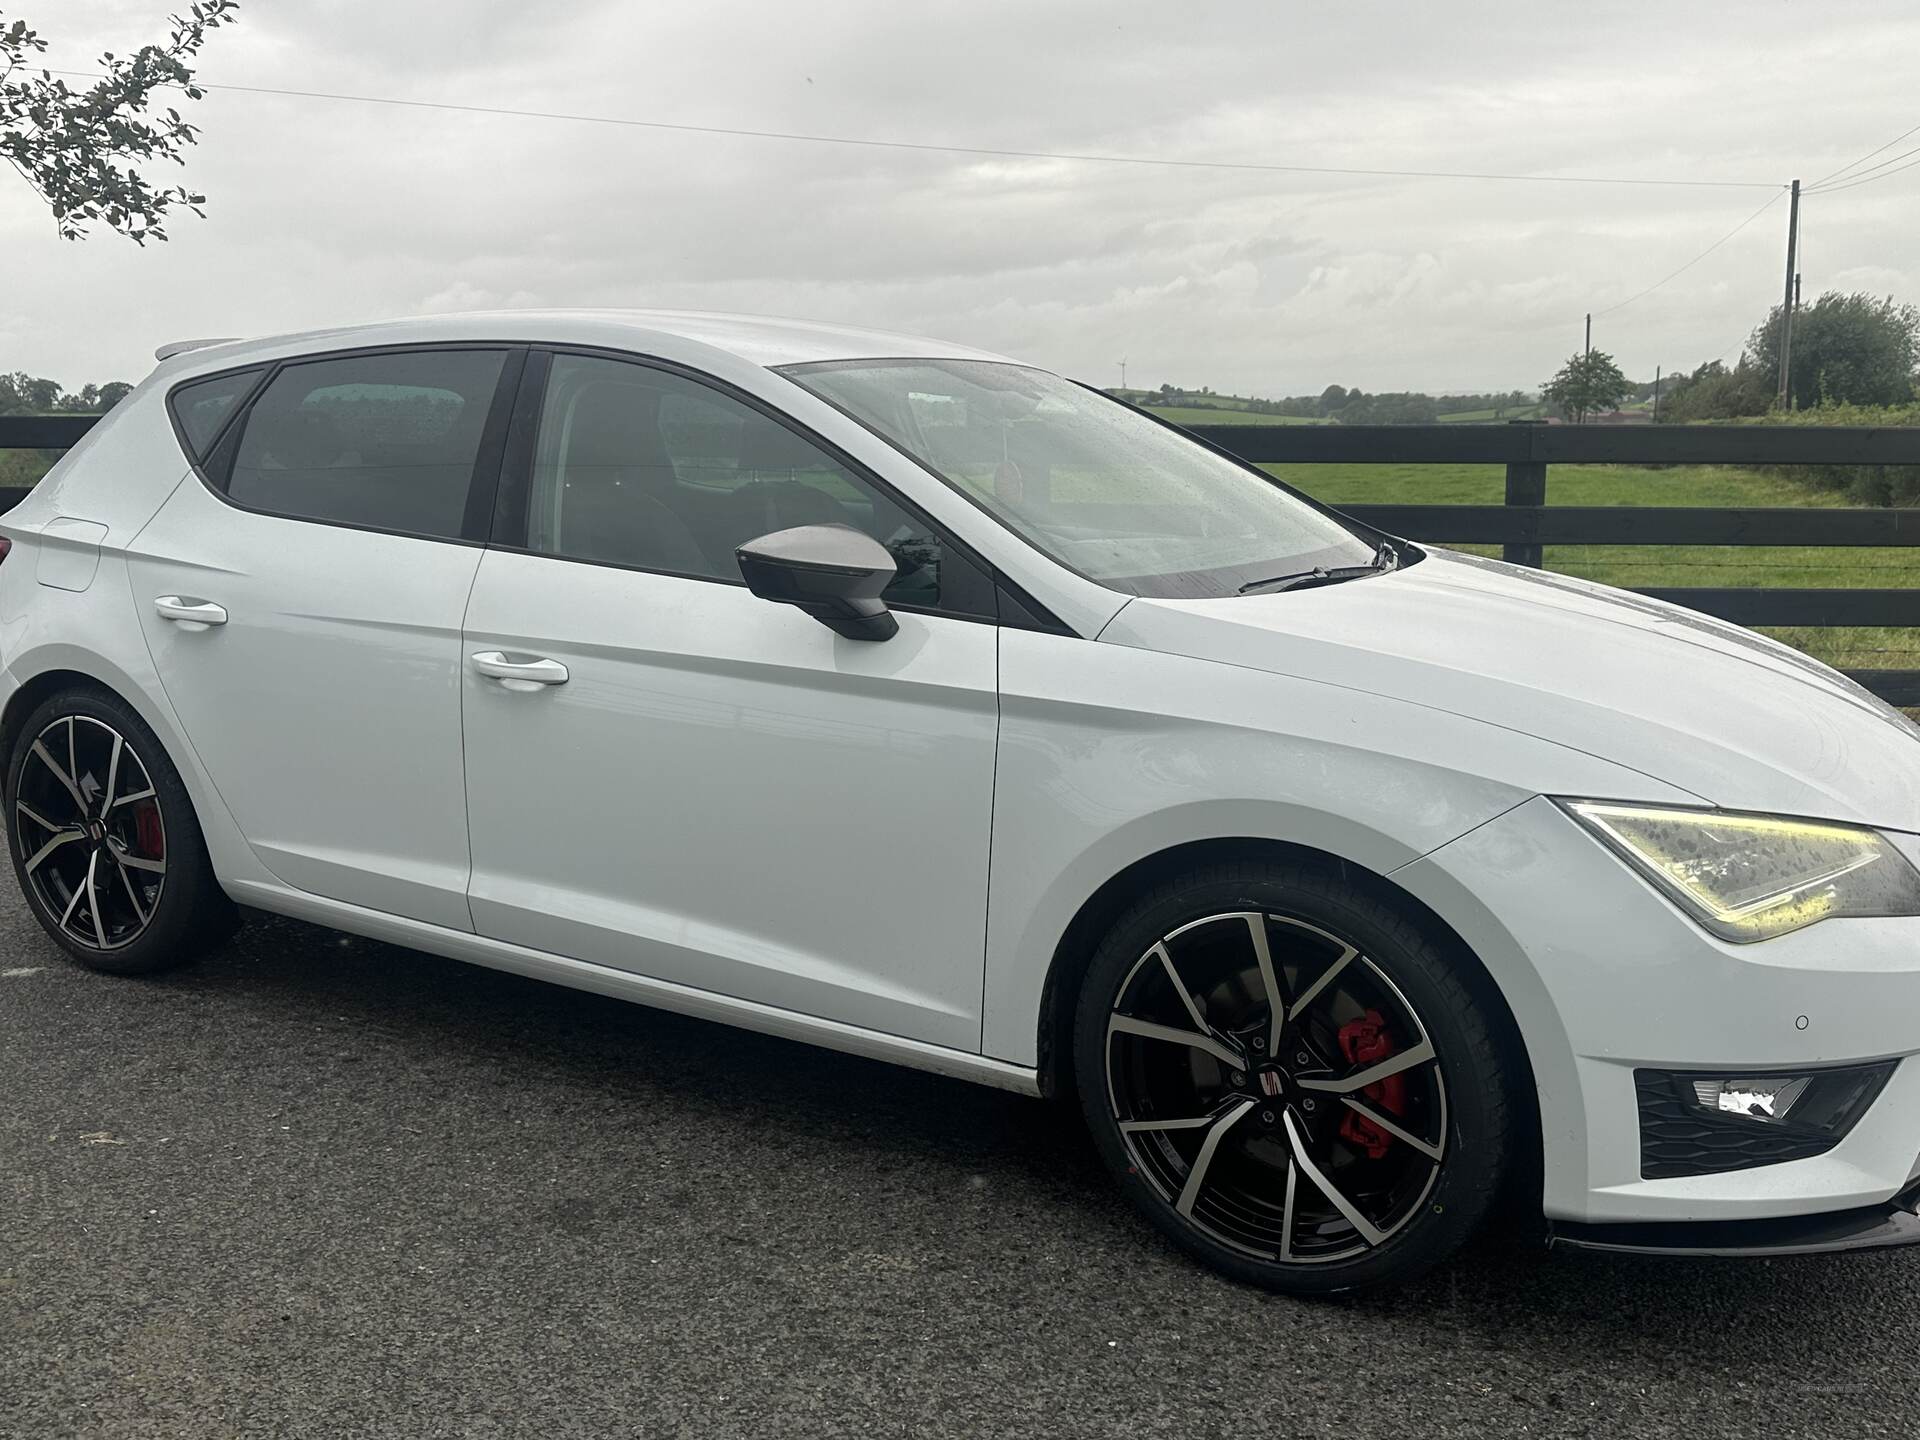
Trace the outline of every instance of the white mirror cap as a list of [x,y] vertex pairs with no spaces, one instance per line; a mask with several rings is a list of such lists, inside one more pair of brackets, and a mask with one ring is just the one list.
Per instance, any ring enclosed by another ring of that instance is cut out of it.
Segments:
[[161,362],[179,354],[210,347],[230,343],[242,337],[225,336],[183,340],[164,344],[157,348],[154,354],[156,362]]

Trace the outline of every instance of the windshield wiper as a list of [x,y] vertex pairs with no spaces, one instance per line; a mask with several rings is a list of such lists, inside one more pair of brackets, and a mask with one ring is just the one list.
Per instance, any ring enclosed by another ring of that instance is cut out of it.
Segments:
[[1297,588],[1330,584],[1393,571],[1399,564],[1399,553],[1391,543],[1383,541],[1376,551],[1373,561],[1366,565],[1338,567],[1316,567],[1310,570],[1250,581],[1238,587],[1237,593],[1242,595],[1257,592],[1278,593]]

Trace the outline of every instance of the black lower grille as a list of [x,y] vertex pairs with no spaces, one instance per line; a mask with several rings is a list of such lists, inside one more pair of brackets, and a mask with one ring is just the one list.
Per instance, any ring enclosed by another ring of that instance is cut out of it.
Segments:
[[1635,1077],[1641,1132],[1641,1174],[1644,1179],[1661,1179],[1727,1172],[1816,1156],[1833,1148],[1839,1137],[1763,1125],[1731,1117],[1722,1121],[1686,1101],[1675,1087],[1687,1083],[1681,1077],[1660,1071],[1636,1070]]

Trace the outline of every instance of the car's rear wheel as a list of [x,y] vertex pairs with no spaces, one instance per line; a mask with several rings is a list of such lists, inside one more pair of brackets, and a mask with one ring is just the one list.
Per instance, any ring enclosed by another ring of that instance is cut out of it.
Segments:
[[103,691],[75,688],[50,696],[34,709],[16,733],[7,773],[6,804],[15,872],[36,919],[69,954],[94,969],[121,974],[150,973],[182,962],[231,933],[237,912],[214,879],[195,814],[180,777],[149,727],[123,701]]
[[1450,1254],[1484,1218],[1500,1187],[1510,1147],[1513,1079],[1498,1047],[1487,994],[1460,955],[1377,894],[1330,866],[1237,864],[1200,870],[1160,885],[1120,918],[1096,953],[1081,989],[1075,1028],[1076,1076],[1083,1106],[1101,1152],[1134,1202],[1174,1241],[1227,1274],[1281,1291],[1325,1294],[1402,1282]]

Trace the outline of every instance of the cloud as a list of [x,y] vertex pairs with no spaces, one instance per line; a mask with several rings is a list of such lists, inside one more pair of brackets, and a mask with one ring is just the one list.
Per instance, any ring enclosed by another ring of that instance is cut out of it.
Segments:
[[[944,335],[1108,382],[1125,354],[1131,378],[1283,394],[1339,382],[1371,389],[1534,386],[1580,344],[1582,322],[1680,266],[1752,211],[1764,191],[1397,179],[1147,167],[871,149],[218,91],[194,109],[204,135],[186,174],[211,197],[208,221],[180,220],[169,245],[139,251],[111,236],[62,245],[32,195],[0,176],[0,262],[14,282],[0,294],[9,367],[78,382],[143,373],[154,345],[181,334],[269,332],[412,312],[522,305],[674,305],[805,315]],[[1671,7],[1652,30],[1595,24],[1590,11],[1514,3],[1152,6],[1131,0],[977,0],[963,7],[710,0],[697,6],[471,0],[454,10],[358,0],[276,6],[247,2],[239,25],[214,35],[202,68],[208,82],[995,148],[1392,169],[1815,179],[1912,124],[1905,56],[1920,50],[1920,18],[1897,0],[1832,0],[1817,28],[1757,25],[1740,0]],[[1667,286],[1596,322],[1596,339],[1635,375],[1713,357],[1745,335],[1779,291],[1784,206]],[[1914,290],[1920,186],[1902,178],[1806,203],[1806,282]],[[42,21],[66,64],[153,38],[157,11],[147,2],[75,0]]]

